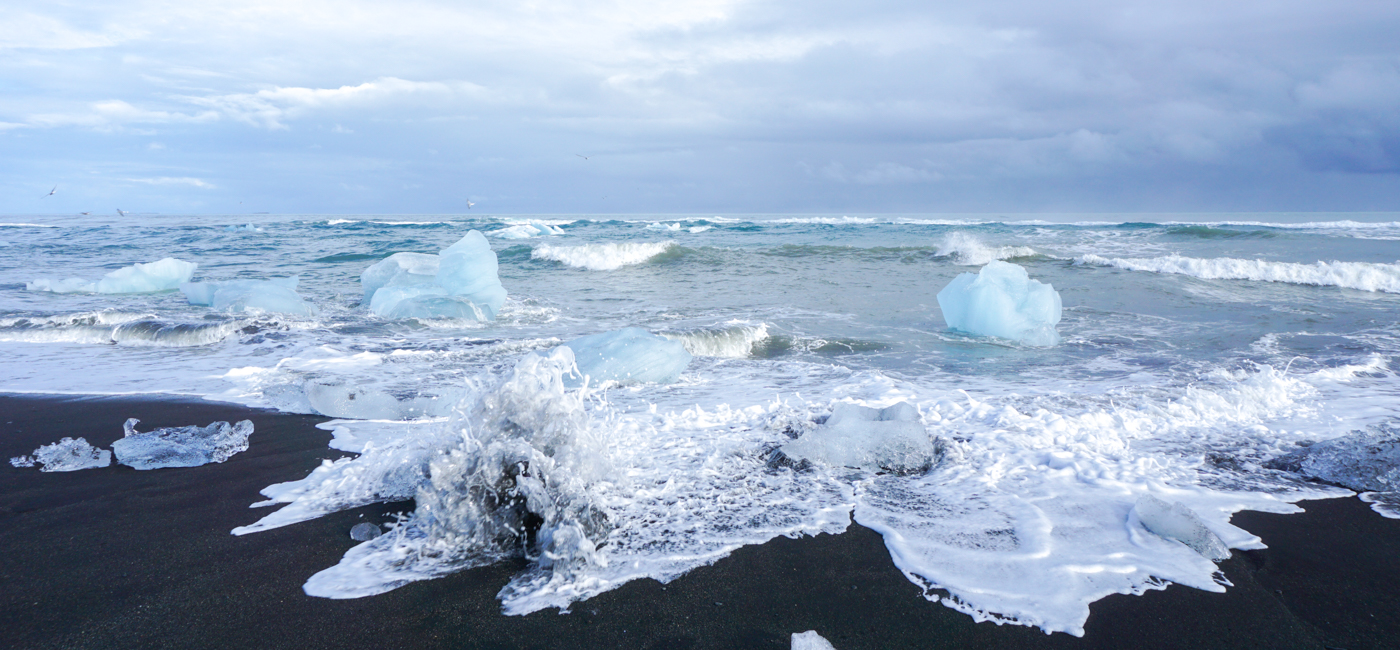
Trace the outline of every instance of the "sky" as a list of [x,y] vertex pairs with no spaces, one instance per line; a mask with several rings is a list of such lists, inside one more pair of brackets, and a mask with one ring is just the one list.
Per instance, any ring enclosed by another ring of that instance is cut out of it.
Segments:
[[979,3],[895,0],[777,2],[742,0],[480,1],[243,0],[239,2],[54,1],[0,4],[0,214],[149,212],[202,214],[273,213],[466,213],[555,213],[712,213],[1392,211],[1400,209],[1400,5],[1394,1],[986,0]]

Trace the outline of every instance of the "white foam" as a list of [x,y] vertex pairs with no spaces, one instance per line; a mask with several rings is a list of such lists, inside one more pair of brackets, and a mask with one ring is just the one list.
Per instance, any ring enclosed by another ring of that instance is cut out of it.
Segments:
[[1319,286],[1333,286],[1375,292],[1400,293],[1400,263],[1393,264],[1332,261],[1307,264],[1226,258],[1194,258],[1175,255],[1152,258],[1109,258],[1088,254],[1075,259],[1076,264],[1114,267],[1128,270],[1187,275],[1204,279],[1229,279],[1273,282]]
[[937,255],[951,257],[956,264],[979,266],[984,265],[992,261],[1034,256],[1038,254],[1033,248],[1022,246],[987,246],[977,236],[962,232],[947,233],[937,248]]
[[555,246],[543,244],[535,248],[530,256],[534,259],[556,261],[571,267],[597,271],[618,269],[624,266],[640,264],[668,250],[675,245],[674,241],[645,243],[619,243],[591,244],[576,246]]

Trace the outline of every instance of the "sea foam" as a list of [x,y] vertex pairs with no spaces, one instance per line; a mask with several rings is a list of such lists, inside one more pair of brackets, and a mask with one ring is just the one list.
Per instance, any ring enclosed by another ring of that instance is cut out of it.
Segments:
[[640,264],[668,250],[676,243],[672,241],[647,243],[619,243],[591,244],[576,246],[556,246],[545,244],[536,247],[530,255],[534,259],[559,262],[571,267],[597,271],[614,270],[630,265]]
[[1206,279],[1248,280],[1319,286],[1333,286],[1375,292],[1400,293],[1400,264],[1349,262],[1320,262],[1308,264],[1227,258],[1202,259],[1174,255],[1152,258],[1107,258],[1091,254],[1076,258],[1075,264],[1112,267],[1136,271],[1185,275]]

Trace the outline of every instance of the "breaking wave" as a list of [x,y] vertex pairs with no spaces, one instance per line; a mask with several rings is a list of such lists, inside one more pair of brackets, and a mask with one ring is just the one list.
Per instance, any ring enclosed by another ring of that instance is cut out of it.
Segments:
[[208,323],[178,323],[158,320],[154,315],[114,311],[61,316],[39,317],[23,317],[0,319],[0,341],[52,343],[123,344],[168,347],[190,347],[218,343],[251,324],[245,322],[231,321]]
[[1039,254],[1034,249],[1024,246],[988,246],[975,236],[962,232],[953,232],[946,235],[937,249],[937,255],[941,257],[952,257],[956,264],[979,266],[998,260],[1032,257]]
[[693,355],[732,358],[745,358],[751,356],[755,348],[769,338],[767,323],[751,324],[735,322],[723,327],[682,332],[661,332],[660,336],[681,342],[687,351]]
[[646,243],[622,243],[590,244],[578,246],[555,246],[543,244],[535,248],[530,255],[533,259],[559,262],[571,267],[592,270],[615,270],[624,266],[639,264],[647,261],[669,250],[676,245],[674,241]]
[[1112,267],[1136,271],[1187,275],[1204,279],[1228,279],[1272,282],[1318,286],[1333,286],[1375,292],[1400,293],[1400,264],[1349,262],[1320,262],[1308,264],[1227,258],[1202,259],[1174,255],[1152,258],[1105,258],[1091,253],[1075,259],[1075,264]]

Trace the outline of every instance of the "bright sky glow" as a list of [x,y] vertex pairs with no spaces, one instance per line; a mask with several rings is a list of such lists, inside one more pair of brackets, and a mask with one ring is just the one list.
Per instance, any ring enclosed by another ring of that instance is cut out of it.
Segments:
[[480,211],[502,213],[1400,210],[1400,4],[1375,2],[1071,0],[1059,3],[1006,0],[977,3],[682,0],[483,2],[296,0],[189,3],[158,0],[83,1],[0,6],[0,209],[7,213],[144,212],[458,213],[472,200]]

